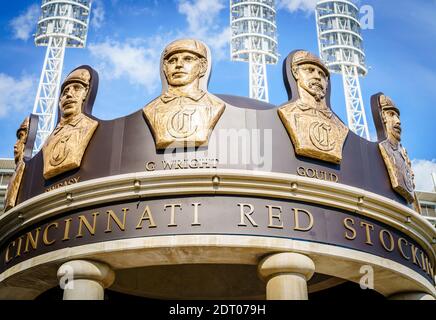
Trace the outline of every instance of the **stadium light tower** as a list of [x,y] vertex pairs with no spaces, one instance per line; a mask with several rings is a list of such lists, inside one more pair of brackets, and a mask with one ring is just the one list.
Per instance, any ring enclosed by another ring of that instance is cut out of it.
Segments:
[[36,140],[35,142],[34,153],[39,151],[47,138],[54,129],[58,98],[64,60],[65,48],[83,48],[86,43],[91,6],[91,0],[43,0],[41,7],[41,14],[38,22],[37,31],[35,35],[35,44],[38,46],[47,46],[45,59],[33,110],[33,113],[39,116],[39,120]]
[[349,0],[322,0],[317,3],[316,10],[316,16],[319,48],[320,56],[331,72],[342,74],[346,105],[348,124],[351,130],[360,136],[369,140],[369,131],[360,86],[359,77],[364,77],[368,73],[365,63],[365,55],[362,44],[363,40],[361,33],[361,25],[359,19],[359,9],[354,3]]
[[277,44],[277,33],[275,4],[275,0],[230,0],[230,20],[232,33],[231,40],[231,60],[237,61],[249,62],[249,86],[250,98],[259,100],[269,102],[266,64],[276,64],[278,60]]

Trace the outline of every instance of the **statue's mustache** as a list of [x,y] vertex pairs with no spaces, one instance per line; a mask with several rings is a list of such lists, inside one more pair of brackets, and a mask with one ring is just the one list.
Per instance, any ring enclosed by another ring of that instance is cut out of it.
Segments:
[[319,81],[313,80],[308,83],[309,88],[314,89],[324,90],[324,87]]

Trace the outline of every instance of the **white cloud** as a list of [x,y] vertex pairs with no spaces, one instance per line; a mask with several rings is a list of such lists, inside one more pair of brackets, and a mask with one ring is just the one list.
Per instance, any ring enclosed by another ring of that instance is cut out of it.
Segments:
[[159,62],[161,49],[163,48],[163,42],[161,38],[157,37],[148,40],[134,39],[129,39],[122,43],[117,41],[110,40],[100,43],[90,44],[88,48],[93,56],[99,59],[100,63],[99,68],[103,77],[107,79],[119,79],[122,77],[127,77],[131,84],[139,85],[145,88],[148,93],[153,93],[159,81]]
[[13,30],[13,38],[27,41],[30,37],[32,32],[36,27],[40,11],[38,4],[34,4],[27,8],[27,9],[24,13],[10,21],[10,25]]
[[20,112],[26,110],[31,110],[33,106],[33,102],[35,97],[34,78],[27,76],[23,76],[19,79],[16,79],[6,74],[0,73],[0,118],[6,117],[11,115],[11,112]]
[[313,12],[315,10],[318,0],[278,0],[277,5],[278,9],[286,9],[290,11],[290,12],[294,12],[299,10],[308,12],[309,13]]
[[99,29],[103,25],[105,18],[105,8],[102,0],[94,0],[91,10],[92,17],[91,22],[92,27]]
[[219,16],[222,10],[226,8],[226,0],[178,0],[178,5],[179,13],[185,15],[188,25],[187,29],[176,32],[172,32],[146,39],[128,39],[122,42],[107,38],[104,42],[88,44],[88,48],[92,56],[98,59],[99,63],[98,68],[103,78],[110,80],[125,78],[133,85],[139,85],[147,90],[147,94],[153,94],[160,84],[160,56],[163,49],[168,43],[178,38],[186,37],[197,38],[207,43],[211,48],[213,52],[213,57],[218,60],[224,58],[228,53],[227,47],[230,39],[230,28],[223,28],[219,23]]
[[412,166],[415,176],[416,190],[421,191],[425,191],[429,192],[434,190],[435,186],[434,185],[431,177],[432,173],[436,173],[436,159],[433,159],[432,161],[416,159],[412,161]]
[[222,10],[226,9],[226,5],[227,1],[223,0],[178,0],[178,12],[186,16],[188,27],[187,32],[183,32],[180,34],[189,37],[197,38],[203,41],[211,47],[215,59],[220,60],[228,55],[228,50],[226,50],[229,44],[231,34],[230,33],[230,27],[224,27],[219,24],[219,18]]
[[189,31],[195,33],[201,34],[205,34],[209,33],[211,29],[218,29],[219,27],[217,24],[217,18],[221,10],[225,9],[224,0],[178,0],[179,4],[178,9],[180,13],[186,15],[187,20],[189,27]]

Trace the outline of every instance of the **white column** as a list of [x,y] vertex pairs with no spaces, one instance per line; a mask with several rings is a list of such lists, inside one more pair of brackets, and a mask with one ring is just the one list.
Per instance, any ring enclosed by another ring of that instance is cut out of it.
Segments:
[[63,300],[104,300],[104,289],[110,287],[113,283],[115,279],[115,274],[111,268],[106,264],[99,262],[84,260],[73,260],[63,264],[58,270],[57,275],[61,285],[64,285],[64,291]]
[[266,289],[266,296],[267,300],[308,300],[308,296],[307,281],[309,281],[315,272],[315,264],[310,258],[304,255],[296,253],[278,253],[265,258],[259,263],[258,272],[261,278],[267,282]]

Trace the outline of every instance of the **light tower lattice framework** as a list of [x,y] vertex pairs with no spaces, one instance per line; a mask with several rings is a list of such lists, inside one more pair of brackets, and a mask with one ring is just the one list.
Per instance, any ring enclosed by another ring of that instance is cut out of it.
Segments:
[[35,44],[38,46],[47,46],[47,49],[34,106],[33,113],[39,116],[39,121],[37,135],[34,149],[34,153],[40,150],[46,139],[54,129],[58,98],[64,60],[65,48],[83,48],[86,43],[91,6],[91,0],[43,0],[41,7],[41,14],[38,22],[37,31],[35,35]]
[[230,19],[232,32],[231,45],[231,57],[233,61],[238,61],[249,62],[249,86],[250,98],[268,102],[269,100],[266,64],[276,64],[278,60],[277,43],[277,34],[275,0],[230,0]]
[[355,4],[348,0],[322,0],[317,3],[316,10],[316,16],[320,56],[331,72],[342,74],[347,114],[348,124],[351,130],[360,136],[369,140],[369,132],[360,85],[359,78],[367,75],[367,69],[365,63],[365,55],[362,44],[363,40],[361,33],[361,25],[359,21],[359,9]]

